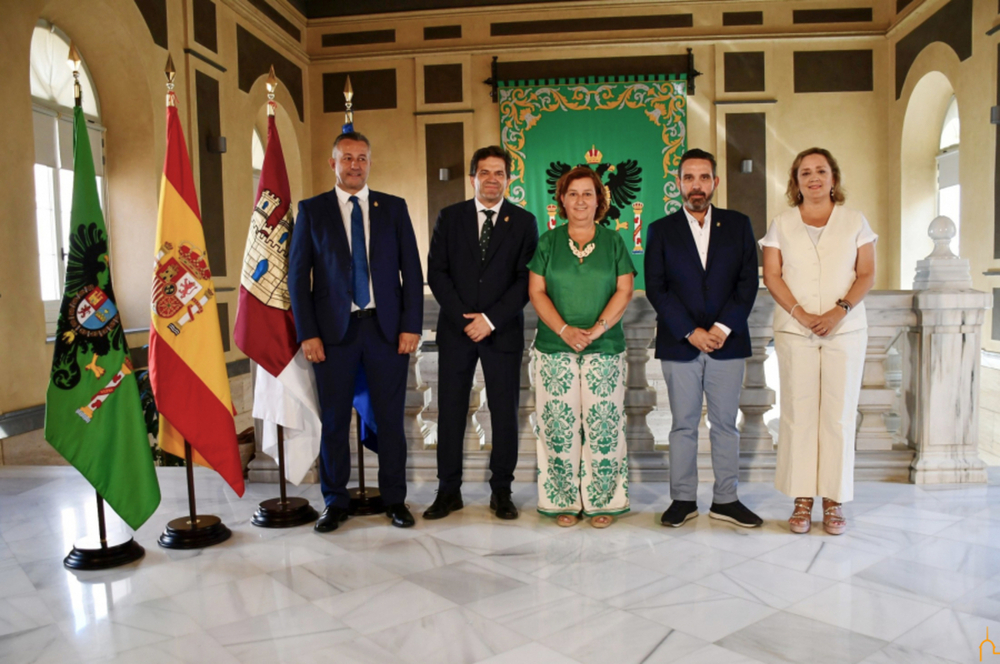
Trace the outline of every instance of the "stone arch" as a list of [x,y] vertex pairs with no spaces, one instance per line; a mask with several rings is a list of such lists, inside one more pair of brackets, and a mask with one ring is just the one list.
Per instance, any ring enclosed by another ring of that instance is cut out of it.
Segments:
[[160,170],[163,157],[163,141],[157,139],[162,131],[165,114],[162,95],[154,95],[150,72],[162,71],[163,63],[151,62],[153,53],[164,53],[147,43],[136,44],[137,38],[151,38],[139,11],[131,0],[107,0],[101,3],[80,3],[75,0],[50,0],[41,7],[40,17],[58,26],[76,43],[90,70],[101,101],[102,124],[107,128],[105,153],[108,188],[107,222],[118,304],[126,327],[145,327],[148,322],[149,255],[154,244],[158,201],[158,183],[151,175]]
[[900,174],[899,207],[900,212],[899,275],[901,288],[911,288],[916,262],[929,254],[933,246],[927,235],[927,226],[936,216],[937,173],[936,164],[942,123],[952,97],[957,97],[960,115],[963,109],[962,99],[956,93],[958,58],[954,51],[944,43],[935,43],[928,46],[915,61],[901,98],[905,106],[900,142]]

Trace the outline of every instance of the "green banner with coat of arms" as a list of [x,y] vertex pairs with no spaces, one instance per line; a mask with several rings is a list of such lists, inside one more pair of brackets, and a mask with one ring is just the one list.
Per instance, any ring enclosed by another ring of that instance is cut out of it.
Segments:
[[603,224],[619,232],[631,250],[638,274],[635,289],[644,290],[643,252],[648,224],[680,208],[681,198],[675,175],[686,146],[686,78],[682,76],[661,76],[597,77],[540,81],[508,81],[500,84],[500,114],[502,143],[512,156],[508,200],[533,212],[538,220],[540,233],[566,222],[556,216],[555,186],[560,176],[576,165],[587,164],[600,175],[611,204]]

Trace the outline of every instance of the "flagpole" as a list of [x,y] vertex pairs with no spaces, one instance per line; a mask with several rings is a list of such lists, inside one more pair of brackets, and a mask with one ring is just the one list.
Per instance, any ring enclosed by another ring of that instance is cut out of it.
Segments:
[[[348,510],[351,515],[365,516],[384,513],[385,509],[379,490],[375,489],[367,490],[365,484],[364,447],[362,439],[363,427],[361,414],[359,412],[356,418],[358,446],[357,444],[359,487],[347,489],[350,498]],[[349,74],[346,78],[343,94],[345,99],[345,123],[342,127],[342,133],[349,133],[354,131],[353,100],[354,93]]]
[[194,466],[193,451],[189,442],[185,440],[184,447],[188,497],[189,503],[189,516],[170,520],[157,542],[161,547],[173,549],[192,549],[209,547],[223,542],[229,539],[232,533],[221,521],[219,517],[212,515],[197,515],[194,481]]
[[[189,516],[170,520],[157,541],[161,547],[173,549],[192,549],[209,547],[228,540],[232,533],[221,521],[219,517],[212,515],[197,515],[194,484],[194,462],[192,446],[185,437],[184,448],[189,506]],[[164,70],[167,90],[166,101],[168,119],[172,107],[176,110],[176,96],[174,92],[174,81],[176,73],[170,53]]]
[[[99,491],[95,490],[97,505],[99,537],[96,547],[92,539],[86,538],[75,544],[71,551],[64,559],[64,566],[69,569],[80,570],[96,570],[113,568],[131,563],[144,557],[145,549],[130,536],[112,546],[108,546],[104,508],[104,501]],[[82,107],[82,92],[79,80],[79,71],[82,60],[74,44],[71,43],[67,63],[73,69],[75,106]]]
[[[298,497],[288,498],[287,493],[284,429],[283,425],[277,424],[277,451],[279,475],[279,498],[262,501],[251,520],[252,525],[267,528],[288,528],[315,522],[319,516],[317,511],[310,505],[308,500]],[[274,100],[278,82],[272,64],[266,83],[268,100],[267,105],[267,112],[269,124],[274,121],[277,105]],[[267,370],[259,367],[258,370]]]

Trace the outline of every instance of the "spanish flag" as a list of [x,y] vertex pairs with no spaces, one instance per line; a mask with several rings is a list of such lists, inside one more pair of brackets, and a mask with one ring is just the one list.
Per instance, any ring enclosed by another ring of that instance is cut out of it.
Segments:
[[183,457],[185,440],[191,444],[195,462],[215,469],[238,495],[245,493],[235,429],[234,416],[222,343],[215,293],[187,148],[177,111],[175,94],[172,90],[167,96],[167,122],[166,155],[160,195],[152,292],[149,364],[151,382],[160,418],[159,445],[166,452]]

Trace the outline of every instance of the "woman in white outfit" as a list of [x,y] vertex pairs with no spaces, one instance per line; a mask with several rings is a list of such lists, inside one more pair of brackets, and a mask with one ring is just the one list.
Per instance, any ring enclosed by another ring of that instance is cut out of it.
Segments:
[[826,149],[811,148],[798,154],[791,167],[786,195],[791,209],[775,218],[761,243],[764,261],[764,282],[775,301],[774,328],[781,387],[781,411],[775,487],[796,500],[789,524],[792,532],[805,533],[810,530],[814,496],[822,496],[824,530],[838,536],[847,528],[840,504],[853,499],[854,450],[857,412],[867,340],[867,323],[863,299],[874,283],[876,237],[862,213],[843,206],[845,198],[838,163]]

